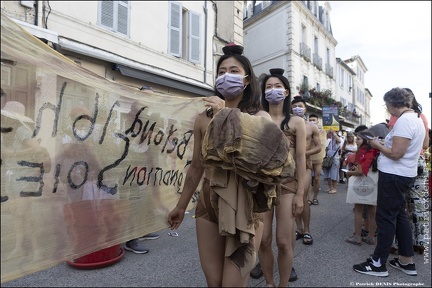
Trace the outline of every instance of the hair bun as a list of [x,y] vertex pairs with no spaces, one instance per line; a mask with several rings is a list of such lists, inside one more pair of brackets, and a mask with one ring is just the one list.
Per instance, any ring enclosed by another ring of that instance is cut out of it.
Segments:
[[283,77],[284,69],[278,68],[277,68],[273,68],[269,70],[270,74],[273,75],[282,75]]
[[224,55],[242,55],[244,48],[244,47],[231,42],[232,43],[229,43],[221,49],[223,50]]

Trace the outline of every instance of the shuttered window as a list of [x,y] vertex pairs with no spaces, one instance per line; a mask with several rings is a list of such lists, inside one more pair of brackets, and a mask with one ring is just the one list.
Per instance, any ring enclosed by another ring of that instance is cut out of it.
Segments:
[[190,11],[189,16],[189,61],[196,63],[200,63],[200,15],[196,13]]
[[201,59],[201,29],[200,27],[201,15],[198,13],[190,11],[184,8],[180,2],[169,2],[169,19],[168,52],[169,54],[189,61],[195,63],[200,63]]
[[117,32],[129,36],[129,23],[130,1],[99,1],[99,24],[103,27],[107,28],[112,31]]
[[176,2],[170,2],[170,6],[169,25],[169,54],[179,57],[182,57],[181,53],[182,41],[181,43],[182,37],[182,7],[180,3]]

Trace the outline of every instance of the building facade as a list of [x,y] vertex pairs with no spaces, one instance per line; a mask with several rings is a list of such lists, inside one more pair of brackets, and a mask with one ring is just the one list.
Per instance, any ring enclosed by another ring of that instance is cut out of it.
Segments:
[[[360,124],[369,123],[368,104],[368,98],[365,93],[364,74],[368,71],[359,56],[354,62],[349,60],[343,61],[337,58],[335,50],[338,41],[333,36],[330,18],[331,10],[331,5],[327,2],[320,6],[318,1],[244,1],[244,39],[245,53],[251,61],[257,75],[262,76],[272,68],[283,68],[291,86],[291,95],[301,95],[307,100],[308,111],[322,114],[322,105],[338,105],[341,129],[352,128]],[[332,98],[324,103],[313,99],[316,95]],[[354,115],[362,115],[360,118]]]
[[[292,95],[302,95],[307,98],[310,90],[327,95],[336,102],[340,102],[341,111],[340,115],[342,128],[369,123],[369,104],[371,93],[366,93],[364,78],[367,69],[359,55],[344,61],[346,65],[341,69],[335,54],[337,42],[332,33],[330,17],[331,7],[327,1],[322,6],[316,1],[109,1],[1,1],[2,12],[51,47],[85,68],[107,79],[132,87],[152,86],[157,93],[188,97],[213,95],[213,87],[216,74],[214,70],[223,46],[230,41],[245,46],[245,54],[250,60],[258,76],[268,72],[272,68],[279,67],[285,69],[285,75],[290,82]],[[35,95],[36,84],[29,82],[18,95]],[[308,104],[310,112],[321,113],[321,105]],[[342,113],[346,105],[349,112],[355,112],[362,117],[347,117]],[[353,81],[344,84],[339,81]],[[1,86],[7,90],[7,84]]]
[[133,87],[139,88],[145,85],[152,86],[156,92],[179,96],[202,96],[213,95],[214,73],[215,64],[223,46],[228,42],[243,43],[242,1],[162,1],[158,2],[144,1],[1,1],[2,13],[11,18],[29,32],[78,64],[105,78]]

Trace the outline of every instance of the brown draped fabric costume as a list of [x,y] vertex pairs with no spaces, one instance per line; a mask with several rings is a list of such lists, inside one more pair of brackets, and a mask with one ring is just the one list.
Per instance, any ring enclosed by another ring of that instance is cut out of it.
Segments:
[[285,135],[273,121],[267,118],[255,116],[240,112],[239,108],[225,108],[216,114],[208,126],[202,145],[202,159],[204,167],[213,169],[210,179],[210,186],[218,195],[217,202],[212,204],[218,215],[219,230],[220,234],[227,237],[225,256],[230,258],[240,269],[243,277],[252,270],[255,264],[256,255],[252,240],[255,234],[254,212],[264,212],[269,210],[273,205],[277,205],[277,193],[280,183],[287,177],[294,177],[295,163],[289,152],[289,143]]

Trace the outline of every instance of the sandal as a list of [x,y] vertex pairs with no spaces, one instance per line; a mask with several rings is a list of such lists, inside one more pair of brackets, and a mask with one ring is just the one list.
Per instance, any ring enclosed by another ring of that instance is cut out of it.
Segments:
[[337,190],[332,190],[328,191],[328,194],[336,194],[337,192]]
[[313,243],[313,239],[311,235],[312,234],[306,233],[303,236],[303,244],[307,245],[311,245]]
[[361,241],[362,241],[369,245],[375,245],[375,240],[371,237],[361,237]]
[[361,242],[361,238],[355,236],[351,236],[351,237],[345,239],[345,242],[356,245],[360,246],[362,244]]
[[319,203],[317,199],[313,199],[312,204],[313,205],[319,205]]
[[304,234],[301,233],[297,231],[295,231],[296,239],[297,240],[298,240],[304,237]]
[[307,201],[309,205],[313,205],[313,202],[310,200]]

